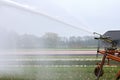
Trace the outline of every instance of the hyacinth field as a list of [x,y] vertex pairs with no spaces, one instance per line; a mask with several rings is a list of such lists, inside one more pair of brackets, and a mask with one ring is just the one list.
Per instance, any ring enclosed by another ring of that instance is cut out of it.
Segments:
[[[67,55],[69,56],[20,56],[16,58],[12,58],[8,59],[8,63],[4,64],[5,70],[2,70],[0,74],[0,80],[95,80],[96,78],[94,74],[94,69],[96,66],[95,64],[98,62],[100,62],[102,57],[100,55],[97,59],[96,56],[71,56]],[[119,69],[120,71],[119,62],[117,62],[111,61],[111,65],[109,66],[104,65],[104,75],[99,79],[102,80],[115,80],[116,73],[117,73]]]

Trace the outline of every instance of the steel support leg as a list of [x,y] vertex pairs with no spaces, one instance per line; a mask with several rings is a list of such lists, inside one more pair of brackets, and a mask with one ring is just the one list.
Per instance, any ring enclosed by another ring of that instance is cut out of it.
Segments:
[[96,80],[99,80],[101,74],[102,68],[103,70],[103,65],[104,65],[107,54],[108,53],[104,54],[104,55],[101,62],[100,67],[100,69],[97,76]]

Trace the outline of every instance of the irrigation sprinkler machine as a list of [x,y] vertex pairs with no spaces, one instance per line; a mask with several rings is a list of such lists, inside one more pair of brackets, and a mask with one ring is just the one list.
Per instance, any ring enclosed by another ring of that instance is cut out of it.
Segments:
[[[103,76],[104,72],[103,67],[104,64],[105,66],[107,62],[107,65],[110,65],[109,61],[110,62],[112,60],[119,62],[120,62],[120,48],[119,50],[120,46],[120,30],[115,30],[113,31],[108,31],[106,32],[102,35],[95,32],[94,31],[95,37],[94,37],[97,41],[98,39],[98,45],[97,52],[96,56],[98,56],[98,54],[102,54],[102,56],[103,54],[102,59],[100,63],[97,63],[97,67],[95,68],[94,73],[96,77],[96,80],[100,80],[98,79]],[[119,80],[120,78],[120,71],[118,71],[118,73],[116,75],[116,80]],[[103,48],[100,47],[103,46]]]

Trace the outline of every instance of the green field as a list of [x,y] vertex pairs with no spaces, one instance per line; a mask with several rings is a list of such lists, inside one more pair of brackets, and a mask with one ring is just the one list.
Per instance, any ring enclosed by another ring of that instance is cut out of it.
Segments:
[[[24,60],[27,61],[26,64],[22,65],[14,66],[13,64],[11,68],[10,66],[7,68],[13,69],[10,71],[17,71],[16,73],[14,72],[8,72],[0,75],[0,80],[95,80],[94,70],[96,62],[98,62],[101,60],[94,60],[94,59],[98,59],[94,56],[24,56],[26,57],[22,57],[23,62]],[[119,66],[105,66],[104,69],[104,75],[99,79],[102,80],[115,80],[115,76],[118,71],[120,68]],[[43,65],[39,64],[35,64],[36,61],[40,62],[39,59],[49,59],[47,58],[52,59],[59,59],[56,61],[51,61],[45,62],[43,60],[43,63],[47,63]],[[72,59],[76,61],[66,61],[62,60],[61,62],[61,59]],[[101,59],[101,56],[97,58],[100,59]],[[88,59],[93,59],[93,60],[88,61],[90,60]],[[48,64],[48,62],[52,63],[50,64]],[[78,60],[78,59],[82,59],[83,60]]]
[[[14,73],[10,74],[4,75],[0,77],[0,80],[95,80],[95,77],[93,73],[94,67],[24,67],[24,72],[21,74],[12,74]],[[115,80],[115,76],[117,72],[120,68],[118,67],[105,67],[104,69],[105,75],[104,73],[103,77],[100,78],[100,80]]]

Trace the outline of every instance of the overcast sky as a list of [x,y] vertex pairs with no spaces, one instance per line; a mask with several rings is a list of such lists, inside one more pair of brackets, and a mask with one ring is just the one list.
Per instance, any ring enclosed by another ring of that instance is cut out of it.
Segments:
[[91,32],[97,32],[103,34],[105,31],[110,30],[119,30],[120,26],[120,0],[13,0],[11,1],[15,1],[24,5],[24,4],[33,7],[41,12],[43,12],[51,16],[64,21],[68,23],[72,24],[82,29],[78,30],[65,25],[54,21],[54,20],[46,18],[45,16],[38,15],[16,8],[8,6],[4,4],[0,4],[0,27],[5,28],[8,30],[16,31],[17,33],[22,34],[26,34],[24,33],[38,35],[36,36],[42,35],[46,32],[53,32],[57,33],[61,36],[79,36],[89,34],[86,30],[82,30],[84,29],[86,29]]

